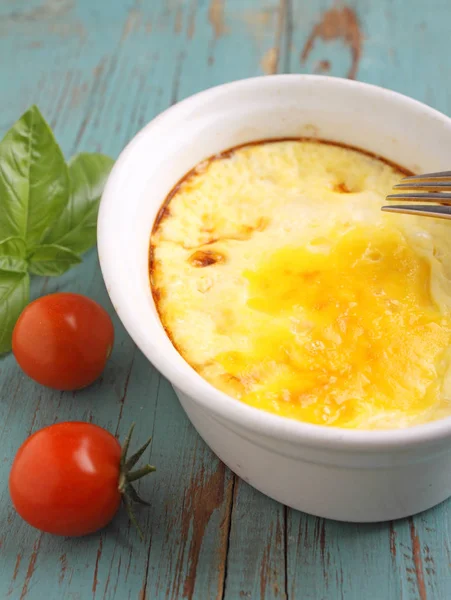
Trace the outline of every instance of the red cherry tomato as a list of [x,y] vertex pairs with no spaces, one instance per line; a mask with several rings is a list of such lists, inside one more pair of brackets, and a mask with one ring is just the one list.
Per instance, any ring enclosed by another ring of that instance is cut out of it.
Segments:
[[57,293],[42,297],[29,304],[20,315],[13,332],[12,349],[18,363],[25,373],[40,384],[60,390],[74,390],[88,386],[100,376],[110,355],[114,340],[114,328],[108,313],[94,301],[81,295],[70,293]]
[[49,533],[66,536],[81,536],[97,531],[109,523],[117,511],[122,497],[132,520],[142,538],[142,533],[134,516],[132,507],[134,502],[147,505],[134,488],[132,483],[156,470],[150,464],[134,468],[151,442],[149,438],[132,457],[127,457],[133,426],[130,431],[122,449],[115,437],[105,430],[93,424],[81,422],[63,422],[41,429],[28,438],[19,449],[13,462],[9,480],[10,495],[14,506],[19,515],[32,526]]
[[56,424],[38,431],[26,440],[20,448],[14,460],[9,480],[10,495],[15,508],[21,517],[31,525],[43,531],[64,536],[78,536],[91,533],[107,525],[118,510],[121,498],[119,486],[121,446],[114,436],[105,430],[93,424],[80,422],[66,422]]

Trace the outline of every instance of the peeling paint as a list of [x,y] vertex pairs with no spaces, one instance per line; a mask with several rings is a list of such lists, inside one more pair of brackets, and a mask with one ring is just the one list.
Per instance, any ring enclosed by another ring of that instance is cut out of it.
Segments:
[[52,19],[55,17],[63,15],[67,13],[73,9],[75,5],[75,0],[46,0],[42,5],[37,7],[26,10],[20,10],[14,11],[7,15],[6,19],[17,22],[32,21],[40,21]]
[[208,17],[214,33],[214,37],[217,39],[226,33],[225,23],[224,18],[224,0],[211,0],[208,13]]
[[331,69],[331,64],[329,60],[321,60],[316,63],[315,68],[315,73],[320,73],[324,74],[325,73],[329,73]]
[[215,472],[205,480],[202,468],[186,492],[185,509],[182,521],[182,538],[187,539],[191,520],[194,525],[188,555],[188,570],[183,587],[183,597],[192,600],[194,593],[196,573],[204,535],[208,524],[214,512],[221,507],[224,499],[225,476],[226,472],[224,463],[219,463]]
[[393,522],[390,522],[389,530],[390,532],[390,552],[392,556],[393,559],[395,559],[397,554],[396,541],[396,533]]
[[190,14],[189,16],[187,34],[188,40],[190,40],[194,37],[195,31],[196,18],[196,14],[195,7]]
[[132,32],[136,32],[139,28],[142,18],[142,14],[140,10],[136,8],[132,8],[129,12],[125,23],[123,29],[121,37],[121,42],[124,42],[129,36]]
[[279,53],[278,48],[274,47],[270,47],[264,55],[261,60],[261,68],[266,75],[276,74],[278,67],[278,63]]
[[319,38],[326,42],[332,40],[341,39],[349,49],[351,53],[352,61],[350,68],[347,75],[348,79],[355,79],[357,73],[362,51],[363,37],[357,16],[354,10],[347,6],[332,8],[323,13],[321,20],[314,26],[304,46],[301,56],[301,62],[305,63],[314,45],[315,41]]
[[27,44],[27,48],[33,49],[37,49],[43,47],[43,43],[39,41],[34,41]]
[[21,561],[22,557],[23,556],[19,553],[17,556],[13,574],[13,576],[12,580],[15,581],[17,577]]
[[268,564],[270,559],[270,555],[272,542],[273,524],[271,522],[268,537],[268,542],[263,551],[263,555],[260,568],[260,598],[263,599],[266,597],[266,588],[268,581],[268,572],[269,568]]
[[[177,524],[180,529],[180,544],[173,557],[175,564],[175,573],[165,592],[167,598],[185,598],[192,600],[194,597],[197,569],[205,533],[209,522],[216,510],[220,509],[224,502],[227,494],[227,500],[231,499],[231,489],[230,484],[226,486],[226,468],[222,463],[218,463],[216,470],[212,473],[207,475],[203,464],[199,469],[185,492],[180,515],[173,515],[175,520],[167,517],[168,530]],[[221,537],[224,545],[227,539],[228,527]],[[224,573],[218,572],[218,580],[224,579]],[[220,568],[224,568],[225,559]],[[177,521],[180,516],[181,522]],[[168,567],[172,570],[172,565]]]
[[70,107],[73,108],[79,106],[82,100],[85,96],[87,92],[88,88],[87,84],[86,83],[74,86],[71,93],[70,103]]
[[92,591],[94,597],[96,592],[96,591],[98,583],[98,575],[99,565],[102,553],[103,546],[103,542],[102,538],[100,538],[97,552],[95,565],[93,578]]
[[182,11],[180,7],[179,7],[176,12],[174,24],[174,31],[177,35],[178,34],[182,31],[182,26],[183,22],[182,17]]
[[420,542],[418,534],[417,534],[413,518],[409,518],[409,523],[410,533],[412,548],[412,557],[413,559],[418,590],[420,600],[427,600],[426,586],[425,584],[421,552]]
[[235,20],[239,20],[245,23],[249,32],[257,41],[261,41],[264,37],[266,33],[270,31],[271,27],[271,22],[274,18],[277,11],[276,7],[272,7],[264,8],[266,9],[241,12],[236,15],[230,15]]
[[23,600],[26,596],[28,592],[29,584],[35,570],[36,563],[41,543],[42,537],[42,533],[35,542],[28,566],[25,578],[24,583],[20,597],[20,600]]
[[65,553],[61,555],[59,561],[60,559],[61,568],[59,578],[59,585],[60,583],[61,585],[64,580],[66,573],[68,564],[66,555]]

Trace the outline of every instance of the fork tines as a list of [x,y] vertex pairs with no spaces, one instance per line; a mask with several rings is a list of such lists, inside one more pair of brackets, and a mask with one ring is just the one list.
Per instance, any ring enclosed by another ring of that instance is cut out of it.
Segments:
[[451,184],[451,171],[444,171],[440,172],[437,172],[426,174],[415,175],[406,177],[401,181],[411,182],[409,181],[424,182],[436,181],[441,182],[447,182]]
[[430,204],[428,205],[399,205],[383,206],[381,211],[402,214],[407,214],[440,218],[445,219],[451,219],[451,206],[435,206]]
[[417,202],[422,203],[417,205],[394,205],[382,207],[382,211],[427,216],[447,219],[451,219],[451,171],[440,172],[406,177],[397,185],[393,188],[404,192],[394,194],[387,196],[387,200],[391,201],[412,202]]

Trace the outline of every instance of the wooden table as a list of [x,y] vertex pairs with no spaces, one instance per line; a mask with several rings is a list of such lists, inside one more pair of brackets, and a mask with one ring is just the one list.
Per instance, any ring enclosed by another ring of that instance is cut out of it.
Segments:
[[[38,386],[22,374],[11,356],[0,362],[0,598],[60,600],[111,599],[257,599],[336,600],[446,599],[451,597],[450,502],[403,522],[370,525],[350,525],[326,521],[290,510],[255,491],[228,471],[201,441],[183,413],[169,385],[153,369],[136,348],[114,314],[103,284],[96,254],[93,250],[81,265],[60,279],[34,281],[33,296],[57,290],[81,292],[103,303],[115,320],[117,340],[113,355],[101,381],[81,393],[56,393]],[[451,94],[449,35],[451,4],[449,0],[364,0],[335,5],[329,0],[210,0],[0,0],[0,129],[3,133],[27,106],[36,102],[52,124],[68,158],[77,150],[102,151],[115,157],[134,134],[159,112],[178,100],[204,88],[238,78],[280,72],[311,72],[353,77],[399,90],[450,114]],[[61,539],[33,531],[13,513],[6,484],[14,451],[31,432],[59,420],[90,420],[123,437],[132,421],[137,422],[136,443],[153,434],[149,460],[158,466],[157,474],[141,485],[141,492],[152,499],[152,507],[139,515],[147,535],[143,544],[122,514],[102,533],[82,539]]]

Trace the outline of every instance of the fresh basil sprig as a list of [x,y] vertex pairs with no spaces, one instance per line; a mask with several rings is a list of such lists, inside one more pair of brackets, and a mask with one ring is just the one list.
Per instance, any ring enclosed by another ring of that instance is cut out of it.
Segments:
[[12,332],[19,315],[30,300],[30,274],[45,276],[58,276],[82,261],[81,255],[95,244],[97,216],[101,193],[114,161],[103,154],[82,153],[74,157],[66,164],[63,154],[49,126],[36,106],[31,106],[11,128],[0,143],[0,353],[10,351]]

